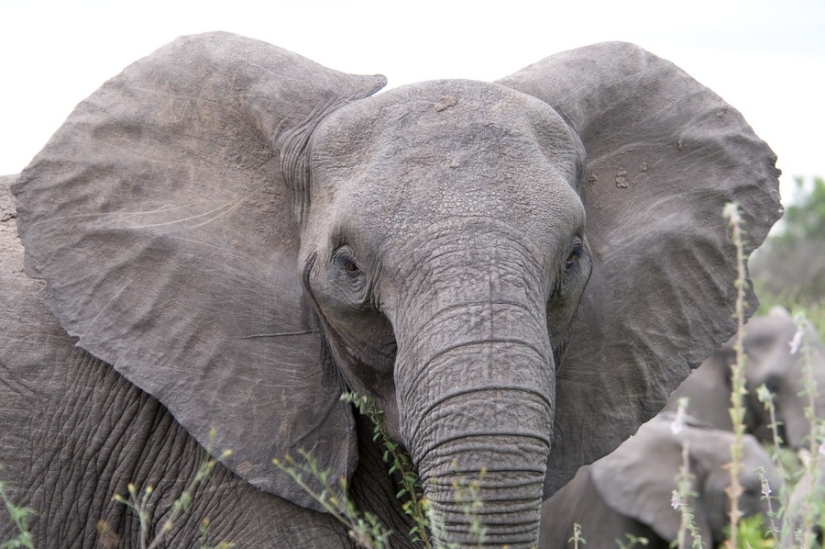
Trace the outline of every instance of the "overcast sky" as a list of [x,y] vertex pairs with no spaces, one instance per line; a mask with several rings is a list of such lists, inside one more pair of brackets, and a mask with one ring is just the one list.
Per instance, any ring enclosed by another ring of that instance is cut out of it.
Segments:
[[419,0],[408,2],[346,0],[188,1],[95,2],[80,0],[45,2],[0,1],[0,174],[19,172],[57,129],[76,104],[132,62],[181,35],[214,30],[225,30],[268,41],[338,70],[355,73],[384,73],[392,86],[438,78],[497,79],[553,53],[605,40],[629,40],[677,64],[742,112],[758,134],[774,148],[783,172],[783,199],[790,197],[794,176],[825,176],[825,107],[825,0],[736,1],[722,0],[591,1],[575,0],[530,2],[520,0],[459,2]]

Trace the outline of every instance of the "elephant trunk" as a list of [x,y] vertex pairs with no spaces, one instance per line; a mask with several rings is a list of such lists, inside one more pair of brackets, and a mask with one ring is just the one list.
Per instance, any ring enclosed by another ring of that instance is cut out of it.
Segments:
[[487,396],[477,395],[491,408],[509,408],[514,417],[509,421],[499,419],[485,426],[484,418],[490,416],[486,406],[466,406],[464,413],[467,418],[474,417],[472,431],[467,426],[460,437],[439,443],[418,464],[431,507],[434,538],[441,544],[455,544],[459,547],[485,545],[517,547],[532,547],[537,543],[540,523],[540,512],[549,443],[545,434],[531,433],[522,428],[520,433],[518,417],[547,415],[546,405],[533,401],[517,405],[519,395],[493,394]]
[[402,435],[417,467],[431,507],[434,538],[439,546],[507,545],[512,548],[535,546],[538,542],[542,496],[552,430],[554,390],[554,370],[551,350],[542,311],[535,311],[522,304],[489,304],[457,307],[436,316],[440,320],[425,322],[410,342],[400,343],[396,373],[399,405],[403,408]]

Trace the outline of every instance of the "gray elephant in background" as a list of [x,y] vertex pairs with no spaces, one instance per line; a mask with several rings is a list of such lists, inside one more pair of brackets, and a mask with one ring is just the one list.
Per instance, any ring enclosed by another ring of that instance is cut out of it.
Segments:
[[[764,384],[773,395],[779,435],[785,445],[795,448],[806,446],[811,427],[804,410],[810,403],[804,392],[804,352],[811,361],[815,381],[821,395],[825,395],[825,352],[821,341],[812,329],[806,333],[807,350],[793,349],[791,345],[798,329],[787,310],[775,306],[767,315],[751,319],[745,327],[744,348],[746,356],[746,408],[745,419],[746,431],[766,443],[773,443],[770,414],[758,399],[757,388]],[[723,430],[733,430],[730,416],[731,366],[736,361],[733,338],[712,355],[675,390],[665,409],[676,411],[680,397],[689,397],[687,412],[696,419]],[[821,396],[815,400],[816,417],[825,415],[825,399]]]
[[[217,430],[213,451],[234,450],[195,494],[195,508],[167,534],[172,546],[194,546],[202,516],[212,518],[211,536],[247,547],[352,547],[350,535],[271,460],[306,449],[333,478],[346,477],[353,501],[394,530],[391,547],[413,547],[395,480],[388,477],[371,424],[338,398],[348,388],[373,398],[385,413],[385,430],[411,454],[436,518],[435,545],[474,546],[470,522],[454,499],[453,481],[479,481],[489,544],[525,548],[538,542],[542,500],[564,485],[580,466],[606,455],[660,409],[678,382],[733,333],[735,254],[721,210],[730,201],[739,203],[749,236],[747,252],[761,243],[780,211],[775,156],[734,109],[673,65],[631,44],[605,43],[555,55],[494,83],[441,79],[377,93],[385,78],[343,74],[271,45],[224,32],[180,38],[124,70],[80,104],[13,185],[27,277],[20,270],[23,251],[8,229],[4,234],[0,327],[0,455],[14,500],[38,510],[32,526],[37,547],[95,546],[100,520],[122,547],[137,547],[137,518],[111,495],[151,484],[156,525],[170,517],[172,502],[195,475],[212,426]],[[0,520],[0,537],[13,529]]]
[[[779,546],[784,549],[788,549],[803,546],[813,549],[825,546],[822,526],[823,522],[823,510],[820,505],[825,499],[825,455],[817,453],[812,469],[806,471],[798,481],[790,494],[787,507],[783,515],[783,535]],[[803,537],[805,545],[800,544],[796,536]],[[810,530],[806,532],[806,521],[810,521]]]
[[[573,524],[579,523],[588,548],[618,547],[616,539],[627,545],[628,535],[647,538],[649,549],[668,549],[679,534],[681,515],[671,504],[673,491],[677,489],[677,476],[683,461],[683,441],[688,444],[690,471],[694,477],[690,490],[696,494],[687,500],[694,513],[695,524],[705,547],[715,547],[726,539],[724,528],[729,524],[729,502],[725,490],[730,484],[730,476],[725,466],[731,461],[730,450],[734,438],[733,433],[691,424],[686,425],[681,432],[673,433],[671,425],[674,414],[662,414],[644,425],[615,451],[594,463],[579,470],[574,479],[543,504],[540,549],[572,548]],[[761,479],[754,469],[764,467],[766,478],[777,494],[780,481],[774,471],[770,457],[753,436],[744,435],[741,481],[744,492],[739,505],[744,517],[763,513],[765,524],[769,524],[767,501],[763,500]],[[686,547],[692,546],[693,537],[688,533]],[[774,510],[778,510],[780,504],[775,499],[772,504]]]

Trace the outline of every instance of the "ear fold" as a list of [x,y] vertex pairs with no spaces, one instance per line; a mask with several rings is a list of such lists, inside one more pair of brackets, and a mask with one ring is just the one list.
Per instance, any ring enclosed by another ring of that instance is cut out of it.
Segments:
[[[759,245],[781,213],[774,153],[756,136],[738,112],[672,64],[628,43],[604,43],[552,56],[501,80],[502,84],[542,99],[562,114],[581,139],[588,158],[581,193],[587,213],[587,236],[593,255],[593,273],[572,328],[571,342],[558,370],[555,433],[548,469],[546,495],[551,494],[572,476],[578,466],[604,456],[663,407],[670,393],[707,355],[734,334],[736,255],[722,211],[727,202],[738,202],[747,234],[746,254]],[[755,309],[757,302],[748,284],[747,291],[748,315]]]
[[[223,32],[181,38],[134,64],[80,104],[14,185],[28,274],[48,281],[48,304],[78,345],[111,364],[137,386],[157,397],[203,445],[212,426],[217,429],[215,452],[230,447],[234,452],[227,465],[256,486],[311,508],[319,505],[272,466],[271,459],[301,448],[309,449],[335,475],[350,475],[357,458],[350,410],[338,401],[341,385],[326,356],[313,316],[300,290],[297,258],[299,239],[292,205],[305,199],[284,181],[282,157],[294,168],[313,125],[330,106],[369,95],[384,86],[384,77],[343,75],[271,45]],[[288,149],[278,150],[275,144],[289,141]]]
[[[615,511],[625,516],[633,518],[649,526],[661,537],[669,542],[678,538],[681,519],[680,512],[671,506],[672,493],[677,487],[676,476],[682,463],[680,440],[670,432],[669,423],[663,420],[654,420],[641,427],[636,435],[627,441],[612,453],[591,465],[591,474],[597,490],[605,502]],[[711,544],[712,534],[701,499],[691,497],[688,503],[694,511],[694,520],[705,545]],[[698,484],[694,483],[693,491],[698,492]]]

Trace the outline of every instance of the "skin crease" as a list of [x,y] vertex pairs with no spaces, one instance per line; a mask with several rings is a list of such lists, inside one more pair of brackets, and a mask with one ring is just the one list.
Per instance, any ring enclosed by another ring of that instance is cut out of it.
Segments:
[[[449,495],[430,485],[451,486],[455,467],[476,472],[485,458],[492,469],[504,466],[488,456],[494,448],[485,442],[469,451],[434,457],[427,450],[443,445],[444,425],[432,429],[434,418],[464,417],[463,406],[484,417],[494,414],[502,431],[521,432],[540,444],[514,460],[533,464],[532,515],[537,513],[552,421],[553,361],[547,317],[547,307],[559,306],[562,313],[572,310],[586,283],[589,270],[583,239],[584,209],[576,193],[580,147],[560,118],[539,102],[496,86],[467,82],[458,87],[437,82],[391,91],[334,113],[317,128],[311,144],[311,168],[311,204],[299,261],[308,275],[308,289],[318,305],[335,356],[350,386],[375,398],[384,411],[388,432],[411,451],[431,498],[438,501]],[[449,430],[451,439],[477,439],[479,426],[464,420]],[[492,376],[491,386],[456,393],[452,385],[477,376]],[[505,472],[494,483],[501,492],[521,478]],[[487,111],[484,130],[478,129],[478,111]],[[571,321],[552,310],[556,327]],[[518,371],[502,374],[500,365],[509,363]],[[502,407],[519,409],[520,419],[504,412]],[[352,128],[376,128],[352,137]],[[460,149],[450,151],[457,138],[463,142]],[[478,404],[491,398],[497,408]],[[445,152],[435,156],[421,153],[434,150]],[[514,511],[502,504],[502,516]]]

